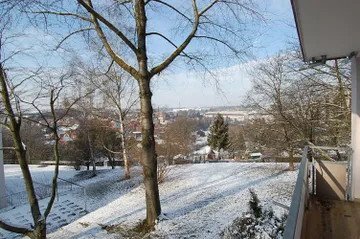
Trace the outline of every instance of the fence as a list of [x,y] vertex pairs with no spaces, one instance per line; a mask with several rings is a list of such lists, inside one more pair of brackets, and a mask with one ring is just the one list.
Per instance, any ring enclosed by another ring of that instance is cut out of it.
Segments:
[[[67,193],[81,190],[84,195],[84,205],[86,211],[87,207],[86,203],[87,199],[86,192],[86,188],[78,184],[58,177],[56,196],[59,201],[59,196],[69,194]],[[8,205],[8,210],[10,206],[15,207],[23,205],[28,203],[28,197],[26,191],[22,191],[15,193],[6,195],[5,197],[0,198],[0,202],[6,200]],[[50,197],[52,193],[52,185],[48,184],[45,184],[37,182],[33,182],[34,186],[35,193],[38,200],[44,199]]]

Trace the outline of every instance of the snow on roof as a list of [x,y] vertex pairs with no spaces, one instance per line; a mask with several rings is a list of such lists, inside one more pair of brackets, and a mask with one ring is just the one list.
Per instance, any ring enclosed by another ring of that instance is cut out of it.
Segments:
[[211,147],[209,146],[206,146],[202,147],[202,148],[198,150],[193,152],[193,154],[209,154],[211,151]]
[[247,111],[217,111],[213,112],[208,112],[204,114],[207,115],[215,115],[219,114],[224,115],[246,115],[247,113]]
[[175,156],[174,155],[173,159],[185,158],[187,157],[181,154],[179,154]]

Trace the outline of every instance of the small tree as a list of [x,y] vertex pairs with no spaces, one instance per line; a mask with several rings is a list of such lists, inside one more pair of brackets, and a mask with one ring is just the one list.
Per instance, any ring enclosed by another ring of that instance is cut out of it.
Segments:
[[217,114],[217,115],[214,122],[210,128],[210,133],[208,138],[208,142],[209,146],[213,149],[217,149],[218,152],[222,149],[226,150],[228,148],[229,144],[228,125],[224,120],[223,116],[221,114]]

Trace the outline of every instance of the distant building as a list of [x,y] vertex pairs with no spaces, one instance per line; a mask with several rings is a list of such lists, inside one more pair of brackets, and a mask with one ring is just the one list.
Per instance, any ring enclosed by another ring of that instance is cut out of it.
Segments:
[[244,122],[247,120],[248,112],[246,111],[218,111],[216,112],[208,112],[203,115],[207,118],[214,118],[218,115],[216,114],[221,114],[225,119],[229,119],[233,121]]
[[258,152],[254,153],[250,153],[249,158],[251,160],[260,160],[262,158],[262,154]]
[[255,111],[214,111],[212,112],[208,112],[203,115],[207,118],[214,118],[218,115],[216,114],[221,114],[225,119],[226,120],[239,123],[245,123],[250,120],[259,119],[263,119],[268,120],[272,116]]

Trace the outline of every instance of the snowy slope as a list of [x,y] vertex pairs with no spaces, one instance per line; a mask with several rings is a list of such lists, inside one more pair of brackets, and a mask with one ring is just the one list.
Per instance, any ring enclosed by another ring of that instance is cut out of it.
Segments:
[[[256,163],[219,163],[217,164],[204,164],[176,166],[172,169],[169,179],[164,183],[160,185],[160,194],[163,212],[168,220],[163,220],[159,222],[152,236],[163,238],[218,238],[221,231],[237,217],[247,210],[247,203],[249,199],[248,189],[253,188],[263,203],[268,206],[272,206],[277,214],[282,214],[285,210],[274,205],[273,201],[289,206],[294,185],[296,180],[297,172],[288,172],[288,164]],[[103,192],[103,196],[97,198],[92,202],[97,205],[93,208],[94,211],[49,235],[49,238],[121,238],[118,234],[111,234],[102,229],[103,225],[115,225],[120,224],[129,228],[145,218],[145,211],[144,188],[139,182],[140,175]],[[101,205],[103,207],[94,210]],[[104,180],[101,184],[106,184]]]
[[[131,171],[133,178],[125,181],[123,180],[125,173],[123,168],[110,169],[109,167],[98,167],[97,176],[90,179],[91,172],[84,169],[80,171],[76,171],[71,167],[61,166],[59,175],[64,179],[75,182],[80,185],[86,188],[86,198],[82,187],[73,186],[72,190],[67,192],[56,200],[47,221],[47,225],[48,232],[52,232],[65,225],[86,214],[86,211],[93,211],[113,201],[123,194],[141,183],[142,181],[141,171],[139,167],[133,167]],[[13,208],[11,206],[0,210],[0,218],[17,225],[22,226],[30,227],[33,222],[29,206],[27,203],[27,194],[23,195],[24,204]],[[7,192],[15,191],[17,192],[25,189],[23,180],[19,165],[5,165],[5,169]],[[31,165],[30,168],[34,181],[42,183],[50,183],[53,176],[54,166],[42,167]],[[0,239],[7,238],[17,238],[22,236],[12,233],[0,229]],[[50,198],[46,198],[39,201],[41,210],[43,213]]]

